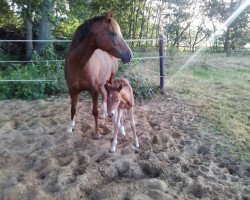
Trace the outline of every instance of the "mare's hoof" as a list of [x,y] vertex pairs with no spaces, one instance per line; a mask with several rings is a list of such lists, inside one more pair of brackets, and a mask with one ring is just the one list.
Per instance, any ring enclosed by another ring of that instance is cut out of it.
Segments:
[[102,138],[101,134],[96,134],[92,137],[96,140],[100,140]]

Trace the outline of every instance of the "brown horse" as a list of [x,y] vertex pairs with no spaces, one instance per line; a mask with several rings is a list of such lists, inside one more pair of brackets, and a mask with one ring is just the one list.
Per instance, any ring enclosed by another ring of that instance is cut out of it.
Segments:
[[77,28],[73,36],[72,42],[66,56],[65,63],[65,78],[68,85],[71,102],[71,121],[66,131],[71,133],[75,124],[75,116],[78,97],[78,93],[82,91],[87,91],[92,95],[93,108],[92,112],[95,119],[96,140],[102,138],[99,132],[98,119],[99,112],[98,109],[98,94],[101,93],[102,99],[102,112],[107,114],[107,106],[106,101],[107,97],[107,93],[104,87],[104,85],[108,79],[111,83],[113,78],[116,74],[118,69],[118,58],[120,58],[124,64],[131,61],[132,53],[125,41],[121,33],[118,23],[114,20],[110,14],[105,15],[107,16],[99,16],[88,20]]

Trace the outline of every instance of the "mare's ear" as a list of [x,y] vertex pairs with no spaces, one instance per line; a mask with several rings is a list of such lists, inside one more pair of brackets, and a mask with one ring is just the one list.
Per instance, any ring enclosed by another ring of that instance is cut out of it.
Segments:
[[110,10],[106,15],[106,22],[111,23],[111,18],[113,18],[113,14]]
[[119,84],[118,88],[117,86],[117,91],[120,92],[122,90],[123,86],[122,82],[121,84]]

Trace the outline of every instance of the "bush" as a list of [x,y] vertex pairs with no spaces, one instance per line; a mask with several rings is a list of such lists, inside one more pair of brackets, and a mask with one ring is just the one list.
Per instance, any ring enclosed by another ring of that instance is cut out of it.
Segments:
[[49,96],[58,94],[64,92],[66,88],[64,82],[61,64],[55,64],[51,63],[51,65],[45,65],[40,63],[35,65],[34,64],[20,65],[9,67],[3,71],[0,75],[0,79],[5,80],[37,80],[35,79],[42,80],[59,80],[57,81],[53,81],[45,82],[47,81],[27,82],[28,81],[20,82],[0,82],[0,99],[20,98],[23,99],[31,99],[44,98]]
[[141,72],[137,71],[135,66],[138,65],[140,61],[134,61],[133,67],[133,71],[128,65],[121,65],[118,72],[117,77],[121,77],[126,78],[128,79],[133,89],[134,95],[136,99],[148,99],[154,97],[155,95],[160,93],[160,86],[153,83],[148,79],[150,78],[144,78],[146,77],[142,76]]
[[[65,92],[66,90],[66,85],[64,80],[63,67],[63,62],[42,62],[45,60],[57,60],[59,55],[55,54],[53,45],[49,42],[39,53],[34,51],[32,56],[35,63],[9,65],[9,64],[0,65],[1,70],[0,73],[0,79],[5,80],[57,80],[55,81],[38,81],[34,82],[30,81],[18,82],[0,82],[0,99],[20,98],[23,99],[32,99],[43,98]],[[1,60],[9,60],[4,53],[0,51],[0,56]]]

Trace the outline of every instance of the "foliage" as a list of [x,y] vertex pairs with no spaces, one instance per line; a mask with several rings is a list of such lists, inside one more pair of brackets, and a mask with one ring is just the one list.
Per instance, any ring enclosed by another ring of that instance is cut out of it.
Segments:
[[[57,0],[15,0],[11,1],[5,0],[0,3],[0,26],[2,22],[2,27],[9,27],[12,25],[16,27],[23,28],[25,24],[25,18],[29,16],[33,25],[33,35],[34,39],[39,38],[42,33],[40,23],[43,15],[47,16],[49,22],[43,26],[43,29],[51,25],[52,37],[62,39],[71,38],[74,31],[77,27],[87,19],[97,15],[103,15],[108,11],[112,11],[116,19],[120,25],[125,38],[157,38],[162,31],[167,37],[166,42],[168,46],[172,45],[178,49],[180,45],[191,45],[190,49],[195,49],[192,45],[196,45],[214,31],[204,22],[208,19],[214,23],[225,21],[238,5],[241,1],[232,0],[230,3],[219,0],[210,1],[208,0],[194,0],[190,1],[180,0],[176,1],[154,0],[141,1],[133,0],[123,0],[125,1],[113,0],[109,1],[99,0],[72,1],[66,0],[61,1]],[[249,40],[248,19],[249,7],[230,25],[229,44],[231,49],[242,48]],[[202,20],[201,25],[194,24],[197,18]],[[141,42],[134,42],[129,45],[141,45]],[[191,38],[196,38],[193,44],[190,43]],[[147,45],[153,45],[153,42],[148,42]],[[225,39],[225,36],[221,40],[221,45]],[[203,4],[203,11],[199,8]]]
[[[230,50],[233,50],[238,49],[243,47],[250,41],[248,40],[249,34],[249,16],[250,10],[249,6],[244,10],[242,12],[239,16],[226,27],[226,30],[221,38],[219,38],[224,47],[224,50],[228,52],[228,54]],[[204,12],[210,19],[214,21],[216,20],[220,22],[221,23],[226,21],[233,13],[245,0],[241,1],[236,0],[228,1],[216,0],[212,0],[214,1],[203,1],[204,3]]]
[[10,8],[9,3],[8,5],[7,0],[3,0],[0,5],[0,28],[4,28],[10,26],[18,26],[18,18],[15,14]]
[[123,77],[128,79],[133,89],[134,94],[136,99],[149,99],[153,97],[158,94],[159,94],[160,90],[160,89],[159,85],[154,83],[155,82],[150,81],[150,77],[144,76],[143,75],[138,67],[140,64],[139,60],[138,62],[134,61],[133,64],[133,66],[123,65],[121,64],[118,72],[117,77]]
[[[57,94],[65,91],[65,86],[59,78],[59,81],[45,82],[38,82],[40,81],[34,82],[0,82],[0,99],[20,98],[25,99],[30,99],[43,98],[48,96]],[[57,78],[56,76],[60,75],[61,73],[56,74],[57,66],[53,65],[48,67],[41,64],[34,65],[30,64],[25,66],[17,66],[13,71],[13,68],[5,71],[8,71],[4,74],[0,74],[0,79],[20,80],[32,80],[36,79],[40,80],[53,79]]]
[[[137,74],[129,73],[131,74],[125,74],[127,79],[129,80],[131,85],[133,89],[134,94],[136,99],[148,99],[152,98],[156,95],[159,94],[160,90],[160,89],[159,85],[153,84],[149,82],[150,81]],[[125,77],[124,74],[123,76]]]
[[51,95],[55,95],[66,91],[66,86],[64,81],[63,68],[62,62],[53,62],[47,63],[42,61],[47,60],[57,60],[57,55],[56,55],[52,45],[50,44],[43,49],[39,55],[35,50],[33,54],[34,63],[31,63],[23,65],[9,65],[2,67],[0,75],[0,79],[5,80],[56,80],[54,81],[47,81],[35,82],[31,81],[17,82],[0,82],[0,99],[19,98],[26,99],[30,99],[43,98]]

